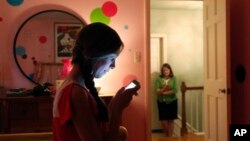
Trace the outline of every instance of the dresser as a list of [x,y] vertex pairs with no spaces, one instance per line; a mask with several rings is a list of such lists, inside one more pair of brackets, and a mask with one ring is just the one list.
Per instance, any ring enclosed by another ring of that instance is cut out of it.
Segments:
[[[47,132],[51,131],[52,123],[51,118],[52,120],[52,115],[53,97],[47,96],[36,97],[32,96],[25,96],[13,97],[1,96],[0,99],[0,133],[13,133],[34,132]],[[112,96],[105,95],[101,95],[101,97],[107,105],[109,103],[112,98]]]
[[27,96],[19,97],[6,97],[4,96],[0,98],[0,132],[3,133],[12,133],[33,132],[42,132],[51,131],[51,124],[52,110],[53,98],[44,96],[42,97]]

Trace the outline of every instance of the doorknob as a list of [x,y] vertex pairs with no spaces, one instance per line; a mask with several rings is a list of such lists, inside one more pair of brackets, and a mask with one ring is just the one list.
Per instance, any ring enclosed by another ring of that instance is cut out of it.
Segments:
[[219,92],[222,93],[226,93],[226,89],[219,89]]
[[230,93],[230,90],[228,89],[219,89],[219,93],[228,94]]

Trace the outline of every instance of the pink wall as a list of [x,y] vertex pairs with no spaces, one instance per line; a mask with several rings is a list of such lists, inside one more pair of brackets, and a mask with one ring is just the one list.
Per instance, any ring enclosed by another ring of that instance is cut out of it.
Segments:
[[[230,17],[231,24],[230,27],[231,33],[230,39],[231,37],[231,61],[232,67],[231,65],[232,71],[232,93],[231,91],[232,99],[232,122],[236,124],[249,124],[250,122],[250,109],[249,111],[250,104],[249,99],[250,101],[250,90],[249,88],[250,80],[249,76],[250,72],[249,67],[250,69],[250,54],[249,56],[250,50],[250,15],[248,14],[250,11],[250,1],[248,0],[241,0],[241,3],[237,0],[231,0]],[[238,65],[242,65],[245,67],[246,73],[246,77],[244,82],[240,82],[236,80],[235,74],[236,72],[236,68]]]
[[[147,8],[149,2],[146,0],[138,0],[136,8],[134,5],[134,0],[126,0],[122,1],[112,1],[117,7],[117,11],[115,15],[111,17],[109,25],[115,29],[120,35],[126,47],[117,60],[116,69],[113,70],[98,82],[102,87],[103,93],[109,93],[113,94],[123,85],[133,78],[137,78],[141,83],[142,87],[139,96],[136,96],[130,106],[124,111],[123,123],[127,128],[129,132],[129,141],[135,141],[139,140],[143,141],[147,140],[146,134],[149,133],[149,128],[147,124],[148,119],[147,114],[147,95],[148,83],[147,72],[148,64],[147,60],[148,48],[148,41],[149,33],[148,29]],[[13,43],[16,32],[20,25],[30,16],[43,10],[57,9],[58,10],[64,10],[77,16],[89,23],[90,23],[90,16],[94,9],[99,8],[107,1],[103,0],[64,0],[63,2],[60,0],[53,0],[33,1],[23,0],[23,2],[16,6],[14,6],[6,1],[0,1],[1,9],[0,18],[0,28],[1,26],[0,39],[1,44],[0,47],[1,51],[0,58],[0,65],[4,67],[3,73],[4,81],[4,86],[7,88],[19,88],[21,87],[30,88],[34,87],[34,84],[27,80],[20,72],[14,60],[13,51]],[[135,52],[141,54],[141,60],[137,61],[134,61]],[[16,0],[17,2],[21,0]]]

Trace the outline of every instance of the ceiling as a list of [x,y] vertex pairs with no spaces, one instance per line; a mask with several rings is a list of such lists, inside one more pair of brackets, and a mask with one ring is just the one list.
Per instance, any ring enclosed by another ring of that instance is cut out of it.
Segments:
[[151,0],[151,8],[160,9],[187,9],[191,10],[202,9],[202,8],[203,1],[201,0]]

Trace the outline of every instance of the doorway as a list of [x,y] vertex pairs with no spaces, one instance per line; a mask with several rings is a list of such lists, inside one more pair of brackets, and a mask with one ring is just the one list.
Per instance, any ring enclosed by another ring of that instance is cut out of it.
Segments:
[[[203,86],[203,25],[203,16],[202,1],[194,1],[156,0],[151,0],[151,13],[150,11],[151,19],[150,23],[151,27],[151,35],[163,35],[168,38],[166,43],[166,41],[162,43],[162,50],[166,50],[161,55],[158,62],[163,63],[169,63],[172,67],[175,74],[179,82],[180,85],[182,80],[183,81],[192,86]],[[152,113],[151,119],[152,131],[160,131],[161,127],[157,123],[157,116],[156,109],[151,109]],[[179,89],[178,95],[178,114],[181,119],[181,93]],[[155,70],[156,64],[151,62],[155,66],[151,66],[151,73]],[[153,97],[151,103],[152,103],[151,108],[154,108],[155,99]],[[175,132],[176,137],[180,135],[178,128]],[[203,120],[203,115],[201,115],[199,120],[201,125]],[[192,107],[187,107],[187,111],[192,110]],[[185,101],[191,100],[194,98],[189,98]],[[155,75],[151,75],[152,80]],[[152,47],[156,47],[151,45],[151,50],[152,51]],[[202,102],[198,104],[203,105]],[[193,115],[186,115],[191,117]],[[153,56],[152,52],[151,52],[151,56]],[[204,99],[201,96],[200,99]],[[198,120],[196,119],[190,119],[193,120]],[[175,124],[178,126],[178,123]],[[199,109],[202,110],[202,108]]]
[[157,96],[154,90],[154,81],[160,74],[159,69],[163,63],[164,62],[165,62],[163,54],[165,54],[164,51],[163,45],[164,45],[166,38],[164,35],[160,35],[152,34],[151,36],[150,43],[151,49],[150,54],[151,73],[150,71],[151,79],[151,92],[150,90],[151,98],[151,124],[152,132],[158,132],[161,128],[161,124],[159,120],[158,119],[157,103],[156,102]]

